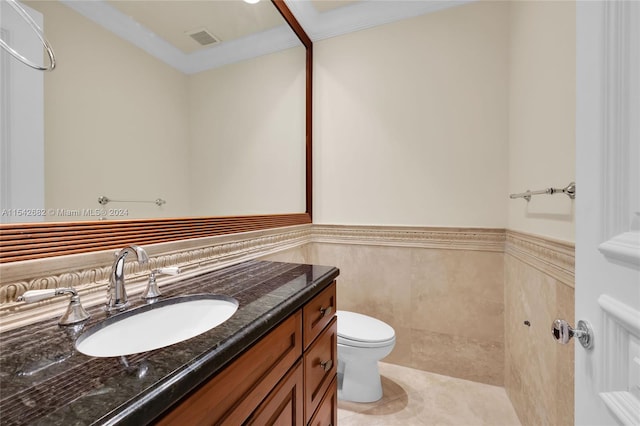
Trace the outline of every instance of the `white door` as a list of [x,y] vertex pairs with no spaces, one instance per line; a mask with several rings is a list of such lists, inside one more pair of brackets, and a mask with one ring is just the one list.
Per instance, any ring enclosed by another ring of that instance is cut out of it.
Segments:
[[[0,223],[27,222],[42,221],[45,217],[37,212],[42,212],[45,205],[44,182],[44,73],[27,66],[0,48]],[[36,63],[43,63],[43,47],[35,32],[23,18],[4,0],[0,0],[0,37],[22,55]],[[27,6],[21,5],[39,26],[43,26],[43,15]]]
[[575,422],[579,425],[614,425],[619,424],[640,425],[640,135],[640,1],[587,2],[577,1],[577,135],[576,252],[575,321],[585,320],[591,323],[594,337],[593,348],[586,350],[576,341],[575,362]]

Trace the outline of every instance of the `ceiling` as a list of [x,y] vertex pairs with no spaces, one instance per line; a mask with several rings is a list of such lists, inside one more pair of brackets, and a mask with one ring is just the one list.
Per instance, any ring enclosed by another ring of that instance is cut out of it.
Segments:
[[262,32],[285,24],[284,19],[269,1],[262,1],[256,4],[248,4],[243,1],[118,1],[108,0],[109,4],[186,53],[190,53],[205,48],[187,34],[204,28],[222,42],[238,39],[254,33]]
[[350,1],[316,0],[285,0],[287,5],[312,41],[316,41],[405,19],[472,2],[477,0],[372,0]]
[[358,2],[357,0],[312,0],[311,2],[313,6],[317,11],[321,13],[326,12],[330,10],[349,5]]
[[[302,45],[269,0],[263,0],[256,4],[248,4],[241,0],[154,0],[93,0],[89,1],[59,0],[60,2],[182,72],[190,74]],[[312,41],[316,41],[468,3],[472,0],[285,0],[287,5]],[[221,42],[202,47],[188,33],[205,29]]]

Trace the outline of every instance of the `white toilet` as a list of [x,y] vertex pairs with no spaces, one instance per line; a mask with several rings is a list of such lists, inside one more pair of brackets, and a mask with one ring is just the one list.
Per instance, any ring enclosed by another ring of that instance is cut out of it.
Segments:
[[338,399],[356,402],[371,402],[379,400],[382,396],[382,389],[380,376],[378,368],[378,361],[390,354],[395,344],[395,333],[393,328],[380,320],[362,314],[338,310],[337,314],[338,318],[338,335],[337,339],[338,355]]

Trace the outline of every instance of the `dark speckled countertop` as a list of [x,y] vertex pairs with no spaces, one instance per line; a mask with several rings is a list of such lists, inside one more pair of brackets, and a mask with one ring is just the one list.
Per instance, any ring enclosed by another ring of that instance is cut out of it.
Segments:
[[[187,294],[210,293],[231,296],[239,301],[239,309],[231,318],[221,325],[196,337],[168,347],[125,357],[97,358],[86,356],[73,350],[78,331],[68,327],[58,327],[56,318],[0,334],[0,425],[28,424],[45,425],[129,424],[140,425],[150,423],[190,391],[217,372],[261,337],[327,286],[340,272],[334,267],[259,261],[250,261],[166,285],[161,288],[164,298]],[[107,317],[100,305],[87,309],[92,316],[85,329]],[[145,304],[137,295],[130,298],[134,308]]]

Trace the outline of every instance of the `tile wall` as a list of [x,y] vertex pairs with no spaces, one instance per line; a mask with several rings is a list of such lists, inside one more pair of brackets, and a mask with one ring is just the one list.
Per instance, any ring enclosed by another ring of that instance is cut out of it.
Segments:
[[395,327],[398,345],[385,362],[495,385],[503,385],[523,425],[573,425],[574,395],[573,341],[563,346],[553,341],[550,330],[553,319],[562,318],[574,323],[574,245],[524,233],[500,230],[505,241],[500,242],[493,230],[477,230],[475,235],[465,235],[463,231],[437,235],[427,232],[438,228],[406,228],[403,237],[393,227],[334,227],[314,225],[312,243],[270,256],[271,260],[295,261],[337,265],[341,271],[338,281],[338,303],[340,309],[354,310],[380,318]]
[[320,264],[335,264],[342,270],[338,286],[338,308],[355,311],[376,317],[390,324],[396,331],[396,348],[385,361],[441,374],[496,385],[503,385],[503,254],[499,253],[421,248],[342,245],[319,243],[312,245],[312,258]]
[[[305,225],[275,230],[148,246],[152,267],[181,265],[185,277],[257,257],[267,260],[333,265],[341,268],[338,283],[338,308],[372,315],[392,325],[397,332],[396,350],[384,361],[440,374],[505,387],[523,425],[573,425],[573,343],[563,346],[554,342],[549,331],[555,317],[574,322],[574,248],[572,244],[503,229]],[[73,285],[79,288],[85,303],[102,302],[111,259],[111,252],[90,254],[0,265],[0,307],[0,327],[8,329],[57,314],[64,306],[56,301],[27,305],[13,302],[15,295],[28,289]],[[142,291],[148,272],[131,263],[127,263],[131,292]]]
[[505,261],[505,388],[523,425],[574,425],[574,342],[564,345],[557,344],[551,336],[551,324],[556,319],[564,319],[574,325],[574,245],[507,230]]
[[[455,377],[496,385],[503,385],[504,357],[503,230],[472,228],[427,228],[319,226],[314,226],[313,242],[307,249],[307,260],[313,263],[337,266],[341,270],[338,282],[338,308],[358,312],[376,317],[390,324],[396,330],[396,348],[384,361]],[[282,252],[271,259],[292,261],[299,255],[299,251]]]

